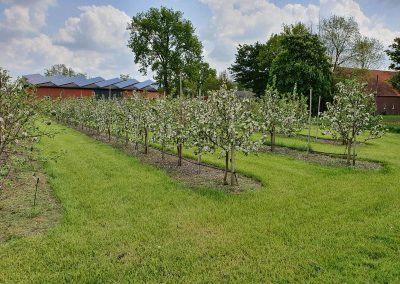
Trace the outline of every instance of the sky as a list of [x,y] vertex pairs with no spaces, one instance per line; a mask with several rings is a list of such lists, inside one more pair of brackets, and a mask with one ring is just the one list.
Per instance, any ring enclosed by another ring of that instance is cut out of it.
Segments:
[[[164,6],[182,11],[185,18],[192,22],[196,30],[196,34],[203,43],[205,60],[220,73],[234,63],[236,47],[244,43],[265,42],[271,34],[280,32],[283,24],[292,24],[300,21],[316,29],[320,19],[333,15],[352,16],[358,22],[362,35],[378,38],[386,47],[393,42],[394,37],[400,37],[400,21],[398,15],[400,8],[400,0],[223,0],[136,0],[130,1],[116,0],[112,1],[74,0],[67,1],[55,0],[0,0],[0,67],[9,71],[13,77],[40,72],[54,64],[63,63],[77,71],[87,73],[89,77],[102,76],[106,78],[117,77],[121,74],[128,74],[140,80],[152,77],[152,73],[141,74],[133,59],[133,53],[127,46],[129,35],[126,26],[133,16],[152,7]],[[388,64],[387,59],[379,69],[386,69]]]

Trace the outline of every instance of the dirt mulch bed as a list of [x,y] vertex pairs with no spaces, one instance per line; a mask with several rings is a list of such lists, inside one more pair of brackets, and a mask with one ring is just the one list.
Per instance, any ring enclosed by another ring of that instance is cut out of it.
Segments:
[[[318,164],[322,166],[341,167],[349,167],[346,163],[346,159],[339,157],[332,156],[328,153],[324,154],[318,153],[309,153],[286,147],[276,146],[275,147],[274,153],[288,156],[292,157],[296,159]],[[376,162],[361,160],[356,160],[356,164],[355,167],[351,166],[351,168],[366,170],[378,171],[384,168],[383,164]],[[271,152],[270,147],[268,146],[263,146],[260,150],[260,152]]]
[[[25,169],[21,171],[12,171],[8,176],[7,180],[3,182],[0,192],[0,243],[13,239],[44,233],[58,222],[61,216],[61,206],[55,197],[46,177],[41,171]],[[36,179],[38,176],[39,180],[35,206],[33,205],[36,188]]]
[[[164,161],[162,158],[162,154],[160,150],[150,147],[149,148],[148,154],[144,154],[144,148],[141,144],[137,151],[131,142],[128,146],[114,138],[109,142],[107,136],[94,134],[90,131],[84,131],[81,129],[76,129],[95,139],[108,144],[138,158],[141,162],[152,165],[164,170],[173,177],[191,188],[206,188],[217,189],[231,193],[238,193],[257,190],[262,188],[262,183],[254,179],[242,175],[236,174],[238,184],[237,186],[223,185],[224,170],[207,164],[201,163],[199,172],[199,167],[198,162],[187,158],[183,158],[181,167],[177,165],[178,161],[178,157],[176,155],[165,153]],[[230,173],[228,173],[228,182],[230,182]]]

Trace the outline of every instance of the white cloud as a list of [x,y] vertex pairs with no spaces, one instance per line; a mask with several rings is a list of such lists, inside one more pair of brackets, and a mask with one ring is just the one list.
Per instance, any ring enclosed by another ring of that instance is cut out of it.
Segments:
[[128,15],[112,6],[85,6],[78,8],[81,12],[78,17],[71,17],[66,20],[63,27],[59,29],[54,37],[39,33],[29,37],[15,37],[5,40],[0,40],[0,49],[2,53],[0,57],[0,66],[19,75],[29,73],[40,72],[54,64],[63,63],[80,72],[86,72],[90,76],[102,76],[108,78],[124,73],[132,74],[141,81],[146,77],[140,75],[133,61],[133,54],[126,45],[129,35],[126,29],[127,24],[130,19]]
[[0,2],[12,5],[3,11],[4,20],[0,24],[0,28],[5,30],[16,31],[24,33],[29,32],[37,32],[46,25],[46,15],[49,7],[55,4],[55,0],[18,0],[14,1],[4,0]]
[[388,45],[392,42],[395,37],[400,35],[400,31],[393,31],[386,27],[383,20],[376,17],[372,19],[367,17],[363,12],[360,6],[356,1],[352,0],[320,0],[320,9],[322,17],[328,17],[333,14],[350,17],[353,17],[359,25],[361,34],[368,36],[376,38],[381,41],[384,45]]
[[77,17],[72,17],[66,20],[64,27],[61,28],[55,38],[56,43],[78,49],[111,50],[118,50],[124,52],[128,51],[126,47],[129,34],[126,29],[127,25],[131,18],[124,12],[115,8],[111,5],[105,6],[92,6],[87,6],[79,7],[81,14]]

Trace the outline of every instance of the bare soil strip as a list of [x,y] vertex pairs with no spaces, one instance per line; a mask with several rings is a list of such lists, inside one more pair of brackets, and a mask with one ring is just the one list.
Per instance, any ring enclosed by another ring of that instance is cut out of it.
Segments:
[[[43,233],[58,222],[61,216],[61,207],[52,190],[48,182],[46,175],[40,171],[40,165],[35,165],[35,169],[11,171],[0,192],[0,243],[9,240]],[[39,180],[35,206],[33,205],[35,196],[37,177]]]
[[[308,153],[305,151],[296,150],[291,148],[279,146],[275,146],[274,153],[289,156],[299,160],[301,160],[318,164],[322,166],[341,167],[347,167],[346,160],[342,157],[338,157],[339,155],[334,156],[333,154],[326,153],[324,154],[320,152],[316,153],[314,152]],[[382,163],[362,160],[356,160],[356,164],[355,167],[351,166],[351,168],[366,170],[370,170],[377,171],[382,170],[384,167]],[[268,146],[263,146],[260,150],[260,152],[271,152],[270,147]]]
[[[262,183],[252,178],[237,174],[238,186],[223,185],[224,170],[214,166],[202,163],[199,165],[197,161],[185,158],[182,161],[182,165],[178,167],[178,156],[169,153],[165,153],[165,157],[162,161],[162,154],[160,150],[150,147],[149,148],[148,154],[144,154],[143,146],[139,145],[140,149],[136,150],[134,145],[130,142],[128,145],[114,138],[110,142],[106,136],[94,134],[90,131],[83,131],[80,129],[76,129],[95,139],[108,144],[138,158],[141,162],[155,166],[168,172],[171,176],[180,181],[190,188],[206,188],[217,189],[231,193],[241,193],[241,192],[257,190],[262,188]],[[228,173],[228,180],[230,180],[230,173]]]

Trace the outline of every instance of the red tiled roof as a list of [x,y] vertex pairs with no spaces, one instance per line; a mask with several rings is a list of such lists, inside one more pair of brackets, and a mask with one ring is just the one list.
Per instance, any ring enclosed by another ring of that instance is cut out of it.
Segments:
[[400,92],[394,89],[388,81],[392,76],[396,74],[397,73],[392,71],[372,70],[368,70],[367,76],[368,78],[368,86],[372,91],[376,91],[377,92],[377,96],[399,96],[400,98]]

